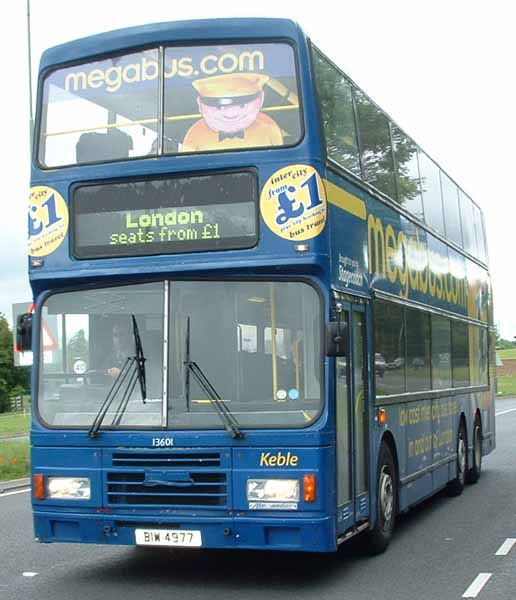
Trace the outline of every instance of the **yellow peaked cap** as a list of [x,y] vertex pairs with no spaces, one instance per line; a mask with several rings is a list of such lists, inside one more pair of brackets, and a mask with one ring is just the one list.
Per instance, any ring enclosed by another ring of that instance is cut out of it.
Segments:
[[256,94],[262,90],[265,83],[269,80],[269,76],[255,73],[235,73],[209,77],[193,81],[192,84],[199,94],[204,97],[215,98],[228,98],[244,96]]

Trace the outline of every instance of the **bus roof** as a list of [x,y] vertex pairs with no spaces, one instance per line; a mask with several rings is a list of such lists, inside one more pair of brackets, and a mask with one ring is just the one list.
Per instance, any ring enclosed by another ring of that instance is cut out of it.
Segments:
[[299,25],[290,19],[268,18],[220,18],[214,19],[192,20],[150,24],[111,31],[79,39],[47,49],[42,55],[40,63],[40,71],[59,64],[74,62],[89,57],[104,55],[129,47],[144,47],[153,44],[202,40],[203,41],[226,39],[251,39],[277,37],[287,37],[296,39],[303,35]]

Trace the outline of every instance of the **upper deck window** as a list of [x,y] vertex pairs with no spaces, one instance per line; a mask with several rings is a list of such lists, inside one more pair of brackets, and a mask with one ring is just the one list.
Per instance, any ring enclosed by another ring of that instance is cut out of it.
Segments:
[[165,50],[165,111],[164,124],[165,134],[164,153],[190,153],[250,148],[266,148],[280,146],[290,146],[298,142],[301,136],[300,114],[294,52],[288,44],[269,43],[264,44],[230,45],[191,47],[170,47]]
[[460,189],[452,179],[399,127],[346,76],[312,45],[313,63],[317,87],[316,91],[320,106],[327,156],[333,164],[338,164],[372,186],[453,243],[483,262],[487,262],[487,251],[481,210]]
[[313,56],[321,107],[321,111],[328,155],[331,159],[348,169],[357,175],[361,175],[360,155],[359,154],[356,121],[353,98],[353,91],[351,83],[321,54],[314,48]]
[[75,66],[55,71],[45,80],[43,96],[42,121],[39,143],[39,162],[47,167],[54,167],[103,161],[118,160],[155,154],[158,128],[159,84],[159,51],[154,49]]
[[77,65],[52,72],[44,83],[38,158],[45,168],[159,155],[255,148],[265,148],[294,145],[301,138],[301,122],[294,51],[287,43],[157,48]]

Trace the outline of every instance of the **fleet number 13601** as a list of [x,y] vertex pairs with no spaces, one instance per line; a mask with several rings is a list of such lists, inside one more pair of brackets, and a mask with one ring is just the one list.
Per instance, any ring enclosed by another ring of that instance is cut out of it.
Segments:
[[162,437],[158,438],[152,438],[152,447],[172,447],[173,445],[173,438],[167,437],[168,438]]

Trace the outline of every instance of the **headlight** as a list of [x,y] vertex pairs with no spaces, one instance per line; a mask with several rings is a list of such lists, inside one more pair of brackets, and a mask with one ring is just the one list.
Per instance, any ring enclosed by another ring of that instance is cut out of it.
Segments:
[[89,500],[91,497],[91,483],[89,478],[77,477],[49,477],[48,479],[47,488],[48,498],[55,499],[68,499]]
[[298,502],[300,491],[299,480],[293,479],[249,479],[247,482],[247,497],[248,501],[292,502]]

